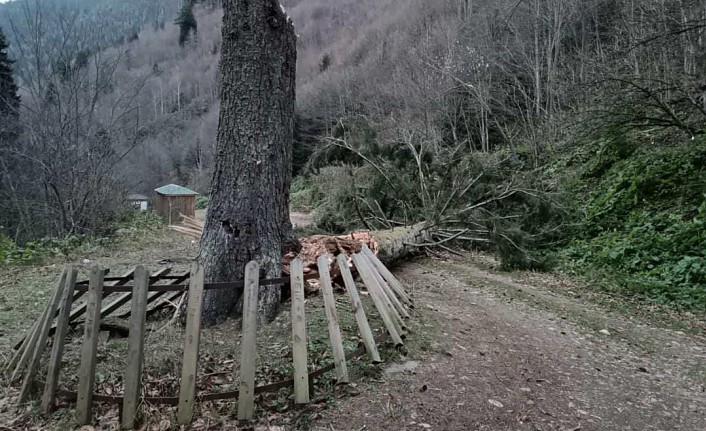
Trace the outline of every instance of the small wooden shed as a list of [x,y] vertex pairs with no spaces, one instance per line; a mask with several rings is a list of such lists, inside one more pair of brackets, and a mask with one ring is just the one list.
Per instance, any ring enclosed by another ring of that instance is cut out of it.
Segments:
[[179,223],[181,214],[191,217],[195,217],[195,203],[197,192],[181,186],[173,184],[169,184],[154,190],[157,194],[155,201],[155,206],[157,213],[163,217],[170,224]]
[[136,193],[128,194],[126,199],[129,204],[142,211],[148,210],[148,205],[149,199],[147,196],[140,194]]

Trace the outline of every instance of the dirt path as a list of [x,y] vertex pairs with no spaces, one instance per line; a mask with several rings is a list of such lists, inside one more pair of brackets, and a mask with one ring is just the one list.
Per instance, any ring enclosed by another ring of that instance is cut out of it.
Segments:
[[407,367],[415,369],[387,375],[383,381],[359,387],[360,395],[347,399],[313,425],[316,430],[684,430],[706,430],[706,340],[676,331],[654,328],[636,320],[605,312],[570,295],[557,295],[555,289],[525,285],[461,262],[438,262],[427,260],[405,265],[396,272],[413,291],[418,305],[418,318],[439,330],[428,349],[411,355]]

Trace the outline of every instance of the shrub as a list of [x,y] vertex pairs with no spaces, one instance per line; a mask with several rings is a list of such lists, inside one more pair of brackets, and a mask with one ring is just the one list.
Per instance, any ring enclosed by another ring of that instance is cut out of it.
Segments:
[[203,210],[207,208],[209,201],[209,197],[205,195],[200,195],[196,197],[195,204],[196,209]]

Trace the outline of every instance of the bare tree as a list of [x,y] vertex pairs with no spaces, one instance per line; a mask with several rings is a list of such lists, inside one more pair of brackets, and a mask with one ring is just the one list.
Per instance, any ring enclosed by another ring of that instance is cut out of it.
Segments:
[[[2,148],[2,178],[11,194],[2,204],[19,215],[14,224],[16,236],[22,240],[44,236],[92,232],[102,228],[110,221],[123,198],[122,182],[117,168],[121,160],[141,142],[142,133],[137,99],[143,80],[125,83],[117,90],[114,76],[120,57],[100,53],[90,54],[70,42],[84,39],[74,14],[46,15],[38,3],[24,2],[23,26],[13,25],[16,47],[35,60],[24,65],[17,73],[21,77],[22,99],[20,122],[23,132],[12,144]],[[60,38],[51,40],[42,37],[48,24],[62,29]],[[29,33],[19,32],[19,28],[29,29]]]

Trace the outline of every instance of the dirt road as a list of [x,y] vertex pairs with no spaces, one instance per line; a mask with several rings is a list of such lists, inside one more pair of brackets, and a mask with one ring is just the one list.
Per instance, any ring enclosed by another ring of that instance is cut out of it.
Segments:
[[360,395],[342,401],[339,407],[328,411],[312,428],[319,430],[687,430],[706,430],[706,340],[677,331],[655,328],[636,319],[606,312],[579,298],[558,280],[528,284],[516,282],[504,275],[494,274],[460,261],[442,262],[427,260],[408,264],[398,269],[397,274],[413,291],[418,305],[417,318],[438,331],[426,349],[410,356],[404,371],[386,375],[382,382],[359,386]]

